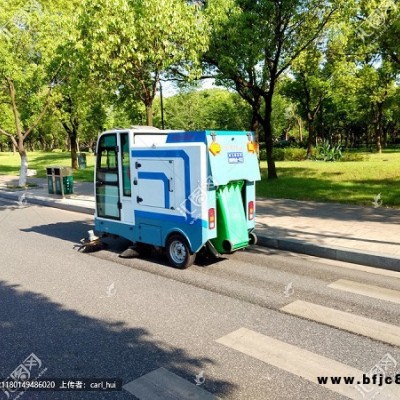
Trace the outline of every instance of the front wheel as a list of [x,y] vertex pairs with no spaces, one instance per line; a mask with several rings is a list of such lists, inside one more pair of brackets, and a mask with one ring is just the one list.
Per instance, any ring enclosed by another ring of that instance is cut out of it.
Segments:
[[167,257],[169,261],[172,266],[181,269],[185,269],[192,265],[195,259],[196,255],[191,253],[190,248],[186,239],[182,235],[178,234],[172,234],[168,239],[166,245],[166,251]]

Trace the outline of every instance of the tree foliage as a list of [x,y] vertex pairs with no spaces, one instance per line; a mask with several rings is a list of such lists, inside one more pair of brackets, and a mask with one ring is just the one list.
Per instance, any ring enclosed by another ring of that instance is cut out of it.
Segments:
[[337,5],[328,1],[310,0],[284,0],[280,1],[262,0],[257,1],[247,0],[209,0],[207,4],[207,11],[212,29],[211,45],[205,57],[206,61],[217,70],[218,78],[223,82],[231,86],[251,105],[253,113],[253,130],[260,124],[263,129],[265,137],[268,167],[268,179],[277,178],[272,152],[273,142],[272,113],[272,101],[278,81],[302,52],[314,44],[336,11]]
[[[222,89],[208,89],[208,90],[184,92],[164,99],[165,127],[171,129],[198,130],[206,129],[221,130],[249,130],[251,119],[251,109],[248,104],[235,93]],[[154,119],[157,126],[161,126],[160,112]],[[155,103],[155,110],[159,109],[160,104],[159,97]]]
[[162,74],[170,74],[176,72],[189,71],[194,75],[198,69],[198,53],[206,48],[207,38],[205,27],[197,7],[189,4],[182,0],[100,0],[95,2],[88,0],[84,3],[79,25],[82,33],[82,39],[79,44],[83,46],[89,67],[95,75],[99,83],[110,83],[114,91],[118,91],[121,95],[129,99],[141,99],[147,110],[147,124],[152,125],[152,104],[156,93],[157,85]]
[[19,185],[24,186],[26,182],[26,176],[28,164],[27,155],[24,145],[25,140],[39,124],[54,101],[52,94],[55,82],[55,76],[51,72],[51,65],[57,47],[63,39],[68,28],[65,22],[65,13],[71,10],[72,3],[52,2],[44,0],[27,2],[19,1],[0,0],[0,22],[2,26],[0,46],[0,57],[2,61],[0,65],[0,101],[3,105],[5,115],[3,119],[4,125],[0,127],[0,133],[8,137],[17,149],[21,157],[21,165]]

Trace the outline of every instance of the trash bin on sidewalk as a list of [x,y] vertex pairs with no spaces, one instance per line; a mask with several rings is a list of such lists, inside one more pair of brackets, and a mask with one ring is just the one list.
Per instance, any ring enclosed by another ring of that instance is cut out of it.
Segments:
[[84,153],[79,153],[77,157],[78,161],[79,169],[86,169],[87,165],[86,158],[86,154]]
[[73,194],[73,183],[72,168],[66,167],[55,166],[46,168],[48,179],[48,194],[56,194],[64,196],[66,194]]
[[54,186],[55,188],[54,181],[54,172],[52,167],[47,167],[49,168],[46,168],[47,177],[48,185],[48,193],[50,194],[54,194]]

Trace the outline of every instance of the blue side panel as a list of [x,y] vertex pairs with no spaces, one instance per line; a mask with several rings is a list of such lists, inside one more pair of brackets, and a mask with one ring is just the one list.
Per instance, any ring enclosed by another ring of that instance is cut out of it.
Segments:
[[138,174],[138,178],[141,179],[155,180],[159,180],[163,181],[164,185],[164,207],[168,209],[170,208],[169,184],[169,180],[167,176],[163,173],[159,172],[139,172]]
[[117,235],[131,241],[135,241],[135,226],[131,224],[128,224],[110,220],[95,218],[95,231],[98,232],[112,234]]
[[183,223],[187,225],[189,224],[198,227],[207,227],[207,221],[204,221],[198,218],[193,218],[187,219],[186,216],[173,215],[153,212],[135,210],[135,222],[137,218],[144,218],[158,221],[161,223],[165,222],[169,222],[177,224]]
[[152,225],[143,223],[139,223],[137,232],[138,238],[137,236],[137,241],[142,242],[147,244],[151,244],[157,246],[163,246],[164,244],[162,238],[162,230],[160,226],[156,225]]
[[[161,227],[161,245],[164,246],[168,235],[173,232],[180,232],[186,237],[193,252],[197,252],[205,243],[207,240],[206,234],[207,230],[207,221],[192,218],[192,220],[188,221],[185,216],[170,215],[166,214],[141,211],[135,211],[135,221],[138,226],[142,224],[157,226]],[[135,239],[140,242],[139,236]],[[138,235],[140,235],[139,231]]]
[[[198,252],[208,239],[206,236],[207,232],[207,222],[199,219],[188,223],[184,216],[179,216],[167,215],[159,213],[155,213],[139,211],[135,211],[135,219],[136,225],[127,224],[114,221],[95,218],[95,231],[99,233],[105,233],[117,235],[133,242],[141,241],[155,245],[164,246],[168,235],[173,232],[179,232],[186,237],[193,252]],[[149,227],[152,227],[154,236],[149,241],[147,236],[150,232]],[[146,230],[144,238],[141,238],[140,225]],[[160,236],[154,234],[160,230]]]
[[182,132],[172,133],[168,134],[167,141],[166,143],[192,143],[192,142],[196,143],[198,142],[202,143],[206,143],[206,132],[204,131],[201,131],[197,132]]

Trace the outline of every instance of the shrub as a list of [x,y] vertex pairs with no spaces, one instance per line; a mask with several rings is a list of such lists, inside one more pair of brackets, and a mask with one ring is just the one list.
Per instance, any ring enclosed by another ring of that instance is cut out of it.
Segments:
[[281,148],[274,148],[273,151],[273,157],[275,161],[284,161],[285,154],[285,150]]
[[321,144],[320,144],[316,147],[315,156],[316,161],[317,160],[328,161],[337,161],[341,159],[342,158],[341,145],[331,145],[328,140],[326,140]]
[[[273,152],[273,157],[275,161],[298,161],[305,160],[307,152],[306,149],[300,148],[278,148],[274,147]],[[266,160],[266,149],[261,149],[260,152],[260,160]]]
[[340,161],[347,162],[362,161],[366,161],[368,157],[366,155],[358,153],[343,153]]
[[284,161],[301,161],[306,159],[307,154],[307,150],[302,148],[285,148],[284,151]]

